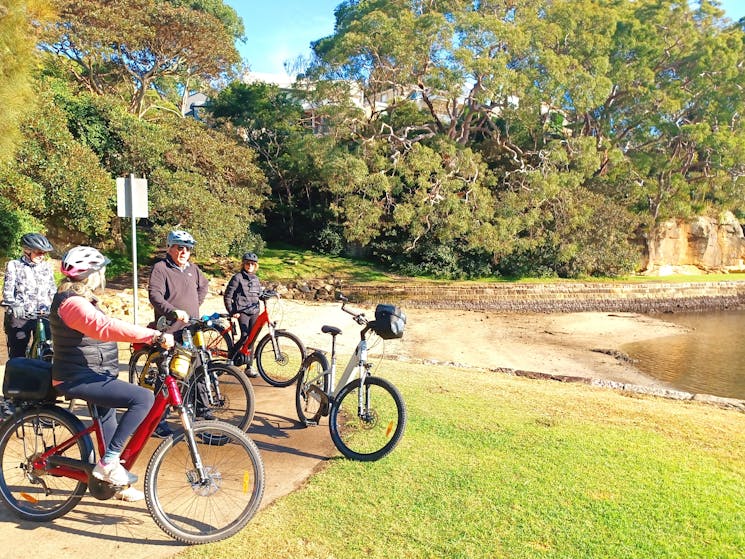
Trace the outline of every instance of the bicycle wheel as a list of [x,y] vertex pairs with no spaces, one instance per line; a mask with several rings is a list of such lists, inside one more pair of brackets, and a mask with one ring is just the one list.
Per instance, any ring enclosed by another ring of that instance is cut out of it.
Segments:
[[129,382],[141,386],[148,388],[153,389],[158,375],[157,363],[149,359],[153,350],[149,348],[143,348],[133,352],[130,358],[128,366],[129,374]]
[[223,329],[213,326],[202,329],[202,334],[204,338],[205,347],[210,353],[213,359],[220,360],[229,360],[229,356],[232,352],[234,344],[230,333],[230,329],[223,333]]
[[304,345],[298,337],[286,331],[275,331],[276,354],[274,345],[270,334],[265,335],[257,344],[255,356],[258,373],[269,384],[276,387],[285,387],[290,385],[298,378],[305,353]]
[[204,369],[200,367],[190,380],[184,393],[184,403],[189,405],[197,417],[203,416],[205,411],[209,410],[217,419],[224,421],[245,431],[249,428],[255,412],[255,398],[253,388],[249,380],[243,372],[235,366],[218,362],[208,362],[208,368],[210,375],[209,392],[204,375]]
[[328,415],[329,402],[327,394],[330,390],[330,381],[329,376],[323,373],[328,369],[327,359],[321,354],[313,352],[304,362],[296,387],[296,410],[299,420],[305,425],[317,425],[322,416]]
[[[147,508],[158,526],[173,538],[188,544],[200,544],[218,541],[235,534],[249,522],[259,507],[264,492],[264,467],[257,446],[245,433],[234,427],[219,421],[204,421],[193,424],[195,445],[192,449],[186,432],[165,440],[158,446],[147,467],[144,484]],[[206,479],[200,481],[200,474],[195,462],[194,456],[199,458]]]
[[[0,430],[0,498],[16,516],[29,521],[48,521],[62,516],[74,508],[86,492],[87,484],[74,479],[52,475],[44,470],[33,470],[33,461],[46,450],[63,442],[85,428],[79,419],[66,411],[56,407],[28,408],[7,419]],[[96,461],[90,436],[85,436],[59,455],[75,460]]]
[[384,457],[391,452],[402,438],[406,422],[406,411],[402,396],[394,386],[384,379],[372,376],[366,376],[362,396],[362,410],[358,411],[360,380],[354,380],[341,389],[330,412],[329,425],[332,440],[339,451],[348,458],[361,461],[374,461]]

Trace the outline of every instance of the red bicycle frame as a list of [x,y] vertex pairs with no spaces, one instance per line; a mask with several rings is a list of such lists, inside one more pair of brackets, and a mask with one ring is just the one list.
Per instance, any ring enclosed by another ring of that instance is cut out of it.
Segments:
[[[95,433],[99,457],[104,455],[105,450],[99,417],[95,412],[91,425],[65,441],[49,449],[34,461],[33,465],[34,469],[44,470],[53,475],[75,479],[81,482],[88,483],[90,479],[90,472],[95,464],[89,464],[81,461],[54,455],[65,451],[74,445],[83,437]],[[176,381],[171,375],[167,375],[164,380],[164,388],[157,392],[153,406],[146,417],[135,431],[123,450],[121,456],[125,469],[130,470],[141,453],[152,434],[161,420],[167,406],[181,406],[183,402],[181,394]]]
[[261,313],[258,315],[257,319],[248,336],[236,353],[239,353],[245,356],[249,355],[251,351],[250,349],[252,344],[257,340],[259,333],[264,326],[269,324],[269,318],[266,306],[264,302],[264,307]]
[[[243,344],[235,351],[234,356],[240,353],[247,357],[251,352],[250,347],[258,338],[260,332],[263,327],[270,324],[268,312],[266,307],[266,303],[262,301],[263,309],[257,317],[257,319]],[[221,337],[230,331],[232,334],[232,324],[229,324],[225,329],[220,332],[220,338],[216,338],[207,346],[207,350],[214,355],[227,359],[229,355],[223,355],[221,351],[217,348]],[[228,317],[231,322],[233,317]]]

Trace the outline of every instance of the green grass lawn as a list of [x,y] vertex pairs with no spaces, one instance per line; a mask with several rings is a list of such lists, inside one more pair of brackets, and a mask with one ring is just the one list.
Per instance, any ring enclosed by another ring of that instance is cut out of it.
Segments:
[[222,543],[190,548],[178,556],[182,558],[436,558],[650,558],[742,558],[745,547],[745,413],[695,403],[626,395],[605,389],[512,377],[505,374],[385,361],[381,372],[402,390],[410,418],[404,440],[388,458],[375,463],[356,463],[335,456],[304,487],[262,510],[240,534]]

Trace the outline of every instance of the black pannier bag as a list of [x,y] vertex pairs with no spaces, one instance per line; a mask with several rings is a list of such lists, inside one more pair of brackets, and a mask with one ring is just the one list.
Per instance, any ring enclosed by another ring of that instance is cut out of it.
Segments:
[[400,308],[393,305],[383,304],[378,304],[375,310],[375,319],[371,326],[375,333],[384,339],[391,339],[402,338],[406,322],[406,317],[404,313]]
[[6,364],[3,382],[3,394],[6,399],[25,400],[55,401],[57,396],[56,391],[52,385],[52,364],[45,361],[20,357],[10,359]]

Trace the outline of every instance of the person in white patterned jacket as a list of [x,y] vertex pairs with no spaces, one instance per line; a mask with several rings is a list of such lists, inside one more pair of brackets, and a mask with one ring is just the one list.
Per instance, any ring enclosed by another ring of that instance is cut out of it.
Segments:
[[47,238],[39,233],[29,233],[20,237],[23,253],[20,258],[8,261],[6,265],[3,288],[3,304],[6,308],[4,326],[7,339],[8,358],[24,356],[35,325],[34,314],[48,311],[57,288],[52,267],[46,256],[54,249]]

